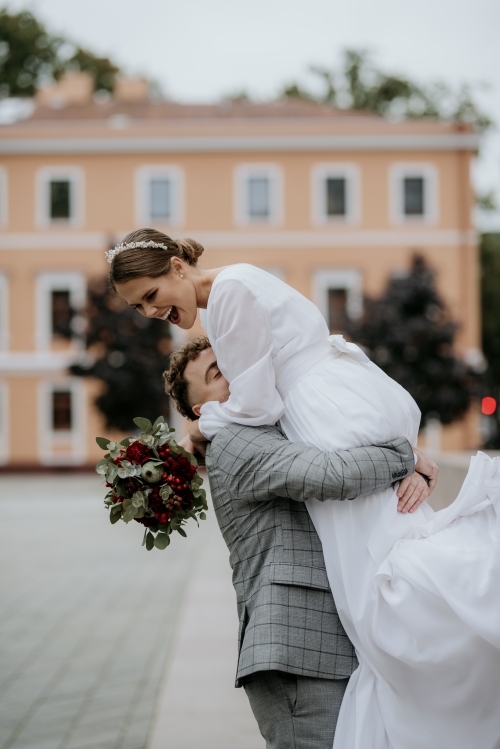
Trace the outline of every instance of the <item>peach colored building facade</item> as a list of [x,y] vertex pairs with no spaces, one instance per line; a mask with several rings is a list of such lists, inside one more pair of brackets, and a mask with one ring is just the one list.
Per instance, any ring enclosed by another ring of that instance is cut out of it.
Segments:
[[[147,102],[139,89],[128,97],[125,86],[120,99],[96,104],[85,89],[72,102],[49,92],[28,119],[0,127],[0,462],[5,465],[79,465],[92,463],[100,454],[93,437],[103,429],[92,403],[100,384],[67,376],[67,366],[77,355],[78,342],[57,337],[58,306],[83,307],[87,279],[107,273],[104,250],[132,229],[149,224],[176,236],[193,236],[207,248],[201,263],[207,267],[246,261],[274,272],[317,303],[334,330],[342,327],[342,316],[361,314],[364,294],[379,294],[392,273],[404,271],[415,249],[425,255],[438,272],[439,289],[461,326],[456,347],[462,356],[474,356],[479,346],[478,260],[475,234],[471,225],[470,163],[478,144],[475,134],[450,124],[426,122],[395,123],[362,114],[340,112],[303,102],[279,102],[272,104],[185,105]],[[444,449],[474,448],[477,444],[476,417],[472,415],[442,431]]]

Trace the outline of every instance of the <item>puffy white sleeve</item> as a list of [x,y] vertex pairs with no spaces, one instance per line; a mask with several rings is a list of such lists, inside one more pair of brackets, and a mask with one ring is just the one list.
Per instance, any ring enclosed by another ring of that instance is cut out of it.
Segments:
[[270,323],[265,308],[251,289],[237,279],[228,279],[214,288],[215,295],[211,302],[210,317],[210,327],[216,352],[219,369],[230,385],[230,398],[224,403],[212,401],[206,403],[201,407],[200,430],[207,439],[212,439],[223,427],[233,422],[253,426],[275,424],[283,414],[284,406],[276,387],[274,370],[272,361],[273,339]]

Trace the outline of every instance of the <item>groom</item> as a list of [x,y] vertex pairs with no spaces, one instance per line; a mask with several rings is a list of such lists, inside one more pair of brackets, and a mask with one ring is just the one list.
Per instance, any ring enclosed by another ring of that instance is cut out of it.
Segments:
[[[383,489],[406,476],[410,477],[399,491],[399,509],[404,510],[413,500],[424,501],[430,490],[423,478],[414,472],[414,456],[408,440],[401,438],[383,445],[330,453],[290,443],[277,426],[250,427],[232,424],[221,430],[206,448],[206,460],[214,509],[229,551],[239,616],[239,654],[235,686],[243,686],[268,749],[332,749],[337,718],[348,679],[357,666],[355,651],[340,622],[328,582],[321,545],[304,504],[306,497],[321,500],[348,500]],[[221,374],[208,339],[199,336],[171,356],[170,369],[165,374],[166,388],[182,414],[192,420],[199,417],[201,404],[209,400],[225,401],[229,396],[228,384]],[[435,480],[437,467],[418,454],[418,469]]]

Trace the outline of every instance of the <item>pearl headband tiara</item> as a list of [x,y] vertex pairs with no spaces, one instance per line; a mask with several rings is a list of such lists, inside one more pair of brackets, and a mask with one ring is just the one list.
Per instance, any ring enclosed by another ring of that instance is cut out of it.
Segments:
[[167,250],[169,249],[166,245],[152,241],[141,241],[137,242],[132,242],[115,246],[115,248],[105,252],[105,256],[109,264],[111,264],[116,256],[125,250],[139,248],[155,248]]

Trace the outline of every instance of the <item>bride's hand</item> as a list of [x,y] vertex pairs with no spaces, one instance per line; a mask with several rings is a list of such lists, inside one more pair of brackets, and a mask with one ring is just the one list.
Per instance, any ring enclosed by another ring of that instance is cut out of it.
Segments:
[[397,491],[397,495],[399,499],[397,509],[404,514],[408,512],[412,513],[427,499],[430,494],[429,484],[420,473],[416,472],[401,481]]

